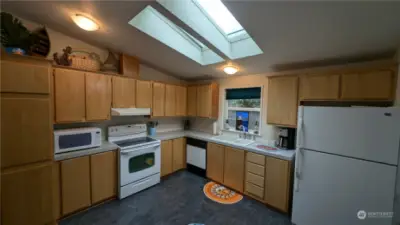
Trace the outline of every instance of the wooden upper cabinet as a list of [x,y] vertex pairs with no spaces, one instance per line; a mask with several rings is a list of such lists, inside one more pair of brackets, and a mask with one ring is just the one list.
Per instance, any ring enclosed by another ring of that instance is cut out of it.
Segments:
[[120,65],[121,71],[124,76],[127,76],[138,79],[139,77],[139,70],[140,66],[139,61],[137,58],[125,54],[121,54],[120,59]]
[[172,140],[173,154],[172,152],[173,157],[172,158],[173,164],[172,162],[173,171],[175,171],[186,168],[186,143],[185,138],[178,138]]
[[175,116],[176,114],[176,86],[174,85],[168,85],[167,83],[166,87],[165,104],[165,116]]
[[116,151],[111,151],[92,155],[90,157],[90,164],[91,194],[91,198],[92,204],[98,203],[105,200],[116,196],[117,190],[117,164]]
[[187,89],[187,115],[189,116],[193,116],[193,117],[197,116],[197,86],[189,86]]
[[172,140],[166,140],[161,142],[161,176],[164,176],[169,174],[173,172],[173,145]]
[[116,76],[112,76],[112,104],[114,108],[132,108],[136,106],[136,80],[134,79]]
[[137,80],[136,83],[136,107],[139,108],[151,108],[152,104],[152,83],[151,81]]
[[77,71],[73,70],[61,69],[54,69],[54,82],[55,104],[55,122],[80,122],[85,121],[85,76],[84,72]]
[[290,168],[289,161],[288,161],[266,156],[265,189],[265,199],[266,203],[285,212],[288,212],[289,201],[290,183]]
[[66,160],[61,162],[61,177],[62,215],[67,215],[77,211],[88,207],[91,205],[90,174],[90,167],[89,156],[82,157]]
[[339,75],[304,75],[299,77],[299,100],[334,100],[339,98]]
[[394,88],[394,76],[392,71],[374,71],[374,72],[351,74],[343,74],[341,78],[341,99],[352,100],[390,100],[393,98]]
[[176,86],[176,115],[179,116],[186,116],[187,114],[187,88],[183,86]]
[[225,185],[234,189],[240,192],[243,192],[244,187],[244,183],[245,161],[245,152],[242,150],[232,148],[228,147],[225,147],[224,170],[224,185]]
[[14,97],[2,96],[1,101],[1,168],[3,168],[31,163],[52,160],[53,157],[52,134],[51,103],[49,98],[45,97],[38,98],[34,97]]
[[50,80],[51,70],[50,66],[40,66],[17,62],[9,61],[2,61],[0,66],[1,72],[1,92],[27,93],[42,94],[50,94]]
[[272,124],[282,125],[289,126],[296,126],[297,119],[298,93],[298,78],[294,76],[284,76],[280,77],[273,77],[269,78],[268,87],[267,115],[267,123]]
[[52,163],[50,163],[24,167],[1,173],[1,208],[2,212],[1,219],[2,225],[23,225],[27,224],[32,225],[38,225],[51,224],[54,222],[53,205],[53,190],[52,182],[53,172]]
[[208,142],[207,151],[207,164],[206,169],[207,177],[213,180],[222,184],[224,181],[224,163],[225,153],[224,146]]
[[201,85],[197,87],[197,116],[201,117],[212,118],[218,118],[219,100],[219,88],[218,84],[214,83],[206,85]]
[[164,116],[165,114],[165,105],[166,99],[165,94],[165,84],[161,83],[154,82],[153,85],[153,99],[152,116],[157,117]]
[[86,121],[101,120],[106,120],[110,119],[111,103],[112,93],[111,80],[111,76],[104,75],[100,74],[90,73],[86,73]]

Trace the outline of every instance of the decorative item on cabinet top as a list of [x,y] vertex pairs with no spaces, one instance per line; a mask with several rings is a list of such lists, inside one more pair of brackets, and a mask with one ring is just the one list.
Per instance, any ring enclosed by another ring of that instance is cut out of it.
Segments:
[[53,56],[54,60],[56,64],[65,66],[69,66],[72,68],[85,70],[90,71],[99,71],[100,69],[101,64],[100,57],[99,55],[93,52],[88,52],[84,50],[74,50],[69,46],[68,46],[62,51],[64,52],[62,56],[58,58],[58,53],[54,53]]

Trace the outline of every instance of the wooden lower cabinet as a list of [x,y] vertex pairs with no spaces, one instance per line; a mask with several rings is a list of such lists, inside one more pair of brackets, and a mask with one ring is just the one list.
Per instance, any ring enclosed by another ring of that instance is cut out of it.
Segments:
[[179,170],[182,169],[186,168],[186,142],[185,138],[178,138],[172,140],[172,145],[173,149],[172,154],[173,154],[172,158],[173,162],[172,164],[173,170],[174,172]]
[[39,225],[50,224],[54,222],[53,207],[53,192],[52,187],[53,167],[52,163],[45,163],[15,168],[11,169],[6,172],[3,171],[1,175],[1,225]]
[[95,204],[110,198],[116,196],[117,190],[117,164],[116,151],[111,151],[92,155],[90,157],[90,161],[91,195],[91,203]]
[[245,152],[242,150],[236,149],[229,147],[225,147],[224,168],[224,185],[225,185],[236,190],[240,192],[243,192],[244,180],[244,172],[245,168],[244,164],[245,160]]
[[161,142],[161,176],[164,176],[169,174],[173,172],[173,163],[172,159],[173,155],[173,145],[172,140],[166,140]]
[[209,142],[207,146],[207,164],[206,169],[207,177],[217,182],[222,183],[224,182],[224,163],[225,153],[224,146],[212,143]]
[[90,174],[90,163],[89,156],[82,157],[66,160],[61,162],[61,181],[62,203],[62,215],[64,216],[85,208],[89,207],[91,204]]
[[284,212],[288,212],[289,201],[290,185],[290,162],[285,160],[278,159],[273,157],[266,157],[265,190],[265,195],[264,199],[267,204],[272,206]]
[[61,216],[61,191],[60,172],[60,162],[54,162],[52,167],[53,171],[52,183],[53,187],[53,215],[55,220],[59,219]]

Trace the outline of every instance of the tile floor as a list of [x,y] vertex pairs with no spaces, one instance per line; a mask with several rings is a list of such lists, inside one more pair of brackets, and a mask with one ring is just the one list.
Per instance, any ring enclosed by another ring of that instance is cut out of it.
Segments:
[[93,208],[89,210],[60,221],[59,225],[186,225],[192,223],[201,223],[207,225],[291,225],[290,219],[285,215],[269,209],[261,203],[246,197],[241,202],[231,205],[225,205],[214,202],[205,197],[203,193],[203,187],[207,180],[185,171],[182,171],[172,175],[165,179],[160,184],[124,199],[121,201],[115,200]]

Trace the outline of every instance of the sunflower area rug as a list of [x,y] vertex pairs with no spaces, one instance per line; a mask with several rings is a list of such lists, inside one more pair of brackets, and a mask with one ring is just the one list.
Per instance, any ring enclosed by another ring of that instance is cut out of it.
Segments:
[[223,204],[234,204],[240,202],[243,198],[243,196],[217,183],[213,182],[208,182],[204,187],[203,189],[205,196],[214,201]]

